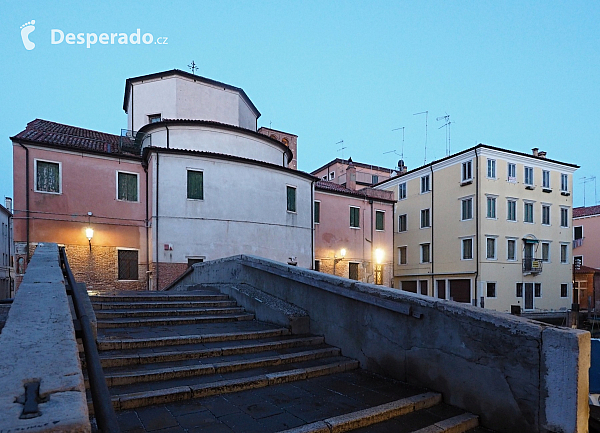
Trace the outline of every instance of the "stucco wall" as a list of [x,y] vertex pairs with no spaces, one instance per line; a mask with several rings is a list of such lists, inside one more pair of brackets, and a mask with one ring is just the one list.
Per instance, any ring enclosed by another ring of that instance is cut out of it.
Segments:
[[341,347],[344,355],[358,359],[363,368],[444,393],[444,401],[479,415],[483,425],[500,432],[586,432],[588,415],[588,372],[590,360],[590,338],[588,332],[555,327],[530,320],[469,306],[356,282],[253,257],[241,256],[196,265],[192,278],[195,283],[246,283],[308,311],[311,332],[324,335],[328,343]]
[[600,268],[600,255],[599,251],[600,239],[600,215],[593,215],[595,216],[577,218],[573,220],[573,226],[583,226],[583,237],[582,245],[572,250],[573,256],[583,256],[583,265],[595,268]]

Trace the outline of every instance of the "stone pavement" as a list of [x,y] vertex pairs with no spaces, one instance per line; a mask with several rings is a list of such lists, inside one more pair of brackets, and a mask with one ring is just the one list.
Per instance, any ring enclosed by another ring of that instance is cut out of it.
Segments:
[[289,430],[296,432],[363,431],[376,432],[484,432],[478,426],[477,417],[441,402],[441,395],[360,370],[357,362],[342,355],[339,349],[326,344],[322,336],[290,335],[288,329],[256,321],[225,296],[210,290],[181,293],[124,293],[92,297],[98,321],[98,343],[104,371],[123,432],[216,432],[265,433]]

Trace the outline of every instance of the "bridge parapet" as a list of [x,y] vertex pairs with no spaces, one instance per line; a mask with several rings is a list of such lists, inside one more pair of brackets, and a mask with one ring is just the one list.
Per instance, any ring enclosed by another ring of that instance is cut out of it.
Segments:
[[[15,297],[6,323],[0,335],[0,433],[26,432],[91,432],[88,414],[84,382],[72,318],[59,258],[58,245],[47,243],[38,245]],[[34,409],[29,415],[25,412],[25,384],[39,382],[38,396],[32,386],[30,400],[38,399],[37,413]]]

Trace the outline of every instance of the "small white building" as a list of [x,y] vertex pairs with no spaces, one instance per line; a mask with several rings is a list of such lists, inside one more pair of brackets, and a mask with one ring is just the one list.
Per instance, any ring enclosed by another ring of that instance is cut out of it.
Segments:
[[242,89],[176,70],[128,79],[123,106],[128,115],[128,124],[142,149],[143,162],[148,178],[147,204],[151,229],[152,287],[162,289],[194,262],[220,258],[238,254],[251,254],[311,269],[313,263],[312,204],[315,177],[308,174],[289,167],[294,158],[288,140],[279,140],[256,131],[257,118],[261,115]]
[[13,290],[14,272],[12,259],[13,255],[12,217],[12,200],[6,197],[6,207],[0,205],[0,286],[0,299],[9,298],[13,296]]

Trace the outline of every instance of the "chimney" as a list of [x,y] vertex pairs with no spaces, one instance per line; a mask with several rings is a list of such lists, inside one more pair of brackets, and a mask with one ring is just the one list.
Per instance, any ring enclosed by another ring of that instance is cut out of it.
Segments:
[[532,152],[533,156],[537,157],[538,155],[539,148],[535,147],[533,149],[532,147]]
[[12,198],[8,197],[5,197],[5,207],[11,214],[12,212]]
[[356,168],[353,164],[351,160],[346,170],[346,188],[353,190],[356,190]]
[[545,159],[546,157],[547,152],[545,151],[539,151],[538,153],[538,157],[543,158]]
[[407,172],[407,168],[405,165],[403,160],[399,160],[398,162],[399,174],[404,174]]

